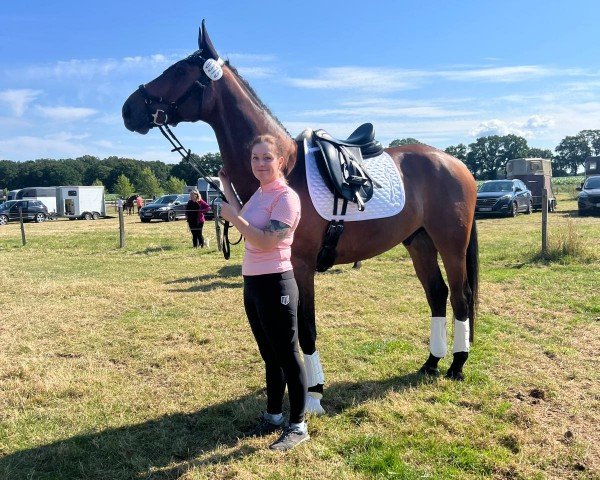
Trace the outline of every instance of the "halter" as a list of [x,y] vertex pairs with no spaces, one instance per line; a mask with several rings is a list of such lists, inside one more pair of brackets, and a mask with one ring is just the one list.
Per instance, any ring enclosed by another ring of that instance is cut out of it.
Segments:
[[[149,114],[154,125],[158,126],[161,132],[174,148],[170,151],[179,153],[184,161],[188,162],[207,183],[218,192],[222,201],[227,201],[224,193],[217,184],[210,179],[208,173],[201,166],[191,159],[191,149],[186,149],[168,126],[169,118],[174,119],[180,105],[184,103],[198,87],[204,92],[204,88],[212,82],[221,78],[222,74],[221,67],[224,63],[222,59],[215,60],[211,58],[206,59],[201,55],[202,51],[198,50],[182,61],[203,67],[200,79],[195,80],[192,84],[177,100],[170,102],[165,102],[162,97],[157,97],[149,94],[144,84],[140,85],[138,89],[143,97]],[[229,229],[230,225],[229,221],[224,221],[224,232],[222,240],[222,248],[225,260],[230,258],[230,246],[239,244],[243,235],[234,243],[229,242]],[[152,103],[166,105],[166,110],[156,108],[152,114]],[[218,211],[216,208],[215,216],[220,223]],[[160,120],[161,114],[165,119]]]

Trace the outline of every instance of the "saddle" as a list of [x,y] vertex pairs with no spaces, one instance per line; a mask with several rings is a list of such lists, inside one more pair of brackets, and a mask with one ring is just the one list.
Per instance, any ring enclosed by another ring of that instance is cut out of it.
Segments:
[[348,201],[356,203],[360,211],[364,211],[364,205],[373,196],[373,182],[362,164],[362,159],[377,156],[383,152],[383,148],[379,142],[374,139],[374,129],[372,124],[366,123],[357,128],[346,140],[335,139],[324,130],[317,130],[313,132],[312,139],[317,148],[316,155],[317,164],[326,184],[335,197],[334,214],[337,214],[337,199],[344,200],[342,215],[344,215]]
[[[312,140],[315,145],[315,158],[319,171],[327,186],[334,196],[333,214],[338,215],[338,201],[342,199],[341,215],[345,215],[348,202],[356,203],[359,211],[364,211],[365,205],[373,196],[374,183],[362,163],[363,158],[369,158],[377,156],[383,153],[383,146],[375,139],[374,126],[370,123],[365,123],[357,128],[346,140],[335,139],[324,130],[317,130],[312,133]],[[318,254],[316,269],[322,273],[333,265],[337,256],[336,249],[338,241],[344,230],[344,220],[331,220],[326,230],[321,248]]]

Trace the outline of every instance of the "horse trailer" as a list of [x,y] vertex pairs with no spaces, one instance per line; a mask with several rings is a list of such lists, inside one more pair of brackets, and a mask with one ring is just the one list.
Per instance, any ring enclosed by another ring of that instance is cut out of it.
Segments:
[[93,219],[97,219],[106,215],[104,188],[103,186],[61,186],[56,188],[56,201],[59,215],[71,219],[83,219],[88,220]]
[[544,188],[546,188],[548,197],[548,211],[553,212],[556,207],[556,199],[553,193],[551,181],[552,175],[552,168],[550,159],[534,158],[519,158],[509,160],[506,165],[506,179],[518,179],[523,181],[532,194],[533,206],[534,210],[542,210],[542,193]]
[[[17,200],[37,200],[42,202],[47,207],[49,215],[57,214],[57,208],[56,195],[57,187],[27,187],[16,191],[14,199]],[[9,200],[10,198],[10,192],[9,193]]]
[[16,190],[12,190],[7,193],[7,201],[10,200],[16,200],[17,198],[16,196],[20,189],[14,189]]
[[585,171],[585,176],[587,177],[591,175],[600,175],[600,156],[591,156],[586,158],[584,165]]

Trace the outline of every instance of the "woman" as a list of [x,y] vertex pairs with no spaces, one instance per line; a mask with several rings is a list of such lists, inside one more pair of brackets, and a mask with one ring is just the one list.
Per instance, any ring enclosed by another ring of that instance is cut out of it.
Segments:
[[189,228],[192,234],[193,248],[204,247],[203,228],[205,220],[204,214],[210,211],[210,206],[202,199],[198,190],[193,190],[190,194],[190,199],[186,206],[186,216]]
[[299,296],[291,262],[291,248],[294,232],[300,219],[300,201],[298,195],[288,186],[283,174],[285,163],[277,138],[269,135],[260,135],[251,142],[251,166],[253,174],[260,182],[260,187],[242,208],[235,195],[227,172],[222,168],[219,174],[227,201],[221,205],[221,215],[233,225],[245,238],[245,251],[242,268],[244,280],[244,307],[266,369],[267,397],[267,410],[261,416],[258,424],[250,434],[257,436],[266,435],[283,428],[282,403],[287,383],[290,403],[289,424],[270,448],[283,451],[294,447],[310,438],[304,418],[304,408],[306,397],[306,384],[304,368],[299,355],[297,340],[297,311]]

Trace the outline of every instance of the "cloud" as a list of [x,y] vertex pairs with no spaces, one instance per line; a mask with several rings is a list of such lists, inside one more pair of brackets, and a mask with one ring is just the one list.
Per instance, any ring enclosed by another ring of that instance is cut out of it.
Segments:
[[512,134],[528,138],[533,138],[538,134],[547,130],[553,127],[555,123],[554,118],[538,115],[534,115],[521,121],[512,121],[510,122],[498,119],[493,119],[488,121],[482,122],[476,127],[470,130],[469,135],[476,138],[494,135],[502,136]]
[[89,117],[97,113],[97,111],[89,108],[71,107],[48,107],[38,106],[38,109],[44,117],[54,120],[65,121],[74,121]]
[[310,110],[300,112],[299,116],[312,116],[319,117],[340,115],[374,119],[380,117],[417,118],[445,118],[471,116],[477,114],[476,110],[457,108],[455,104],[463,103],[468,104],[463,100],[452,100],[410,101],[391,98],[374,98],[355,101],[342,102],[338,108]]
[[580,69],[569,68],[561,69],[535,65],[471,68],[458,67],[454,69],[436,70],[423,70],[397,69],[382,67],[356,67],[352,66],[325,68],[319,69],[314,77],[302,78],[288,78],[287,82],[293,86],[310,89],[356,89],[372,91],[397,91],[417,88],[428,82],[438,79],[460,82],[512,83],[548,77],[598,76],[598,72],[591,72]]
[[8,104],[11,109],[17,117],[22,117],[26,107],[30,103],[43,93],[41,90],[23,89],[12,89],[8,90],[0,91],[0,101]]
[[311,89],[356,89],[383,92],[395,91],[416,88],[416,80],[422,76],[419,72],[404,70],[400,70],[385,68],[371,68],[353,67],[350,66],[346,67],[336,67],[319,69],[316,77],[312,78],[289,78],[285,81],[291,85],[297,87]]
[[103,59],[74,59],[63,61],[58,61],[51,64],[31,65],[20,68],[8,69],[4,68],[1,73],[7,78],[21,81],[30,80],[37,80],[41,78],[49,78],[61,80],[74,79],[94,79],[98,77],[117,76],[125,74],[129,74],[133,71],[155,71],[166,67],[184,57],[177,54],[155,54],[146,56],[125,57],[120,59],[107,58]]
[[531,65],[527,66],[494,67],[475,69],[438,71],[431,74],[448,80],[459,81],[476,81],[499,82],[503,83],[523,81],[535,78],[570,74],[574,74],[575,70],[557,70],[541,66]]
[[[21,136],[13,137],[4,140],[0,140],[0,149],[3,153],[3,158],[29,159],[42,158],[54,158],[77,157],[89,153],[87,146],[72,141],[78,138],[60,131],[58,134],[41,137],[29,136]],[[22,157],[25,152],[26,156]]]

